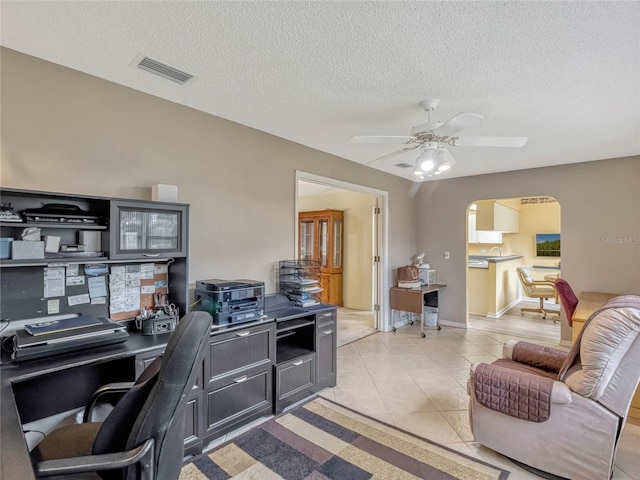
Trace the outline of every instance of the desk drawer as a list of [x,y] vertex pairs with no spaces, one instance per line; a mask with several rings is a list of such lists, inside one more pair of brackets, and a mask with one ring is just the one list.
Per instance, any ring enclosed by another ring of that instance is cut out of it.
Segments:
[[224,334],[212,336],[207,354],[209,359],[205,362],[206,368],[205,377],[208,383],[207,390],[217,389],[228,383],[231,377],[236,377],[238,373],[248,368],[263,366],[262,369],[270,368],[274,361],[275,353],[275,324],[269,324],[240,330]]
[[270,414],[272,409],[272,371],[270,366],[267,370],[258,371],[254,370],[246,372],[229,381],[226,385],[206,393],[207,428],[205,436],[205,442],[218,437],[243,425],[263,415]]
[[292,404],[307,397],[315,392],[315,381],[316,357],[315,352],[307,355],[299,357],[293,360],[280,364],[275,367],[275,413],[280,413],[283,409]]
[[335,309],[330,311],[316,314],[316,326],[317,330],[322,330],[326,328],[336,324],[337,311]]

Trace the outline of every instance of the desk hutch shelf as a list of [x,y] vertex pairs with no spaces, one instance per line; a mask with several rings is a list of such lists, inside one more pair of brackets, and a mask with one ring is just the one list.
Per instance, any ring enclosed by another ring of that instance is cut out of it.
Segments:
[[[145,306],[152,306],[153,292],[147,298],[141,293],[140,305],[136,309],[114,312],[112,298],[107,284],[107,295],[100,303],[93,301],[76,304],[70,298],[90,293],[85,267],[89,265],[106,264],[105,279],[115,265],[124,264],[129,272],[136,270],[135,264],[155,264],[165,277],[148,279],[145,292],[149,292],[151,287],[158,288],[157,293],[166,293],[170,302],[179,307],[182,314],[188,311],[188,205],[72,194],[3,188],[0,194],[4,214],[11,208],[13,215],[5,215],[0,224],[0,235],[10,246],[7,257],[0,260],[2,296],[0,300],[3,320],[16,320],[46,316],[50,314],[81,313],[121,320],[134,317]],[[71,267],[77,268],[76,283],[71,283],[65,278],[66,285],[61,295],[54,297],[43,296],[46,269]],[[35,234],[44,243],[47,237],[57,240],[61,247],[53,252],[37,252],[31,255],[15,253],[15,243],[21,241],[24,229],[39,229]],[[58,306],[52,309],[50,300]]]

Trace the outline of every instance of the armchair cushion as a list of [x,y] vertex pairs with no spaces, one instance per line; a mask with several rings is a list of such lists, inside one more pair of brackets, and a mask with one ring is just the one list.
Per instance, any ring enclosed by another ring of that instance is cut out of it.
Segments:
[[569,352],[553,348],[520,341],[509,340],[503,347],[503,356],[519,363],[529,365],[535,368],[558,374]]
[[478,403],[492,410],[509,415],[516,418],[533,422],[544,422],[549,419],[551,407],[554,379],[526,372],[517,371],[497,365],[483,363],[476,366],[471,375],[471,382]]
[[633,297],[616,297],[588,319],[589,329],[583,328],[579,340],[575,345],[562,368],[561,377],[572,390],[578,394],[598,400],[603,395],[620,364],[632,344],[640,334],[640,297]]

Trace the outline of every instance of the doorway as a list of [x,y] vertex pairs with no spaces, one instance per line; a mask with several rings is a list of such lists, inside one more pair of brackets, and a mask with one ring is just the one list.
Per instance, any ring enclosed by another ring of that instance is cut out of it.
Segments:
[[387,282],[384,265],[386,243],[385,218],[386,208],[386,193],[362,186],[302,172],[296,172],[295,244],[296,258],[299,254],[299,213],[306,212],[339,211],[343,213],[342,305],[338,309],[338,346],[347,344],[383,329],[388,320],[381,315],[384,310],[381,305],[384,301],[382,293]]
[[[502,199],[489,199],[479,200],[469,205],[467,211],[467,300],[468,324],[471,328],[512,335],[555,344],[560,342],[563,321],[558,322],[561,316],[520,309],[536,309],[539,305],[539,299],[527,298],[517,274],[517,268],[524,267],[534,280],[548,282],[551,287],[551,282],[561,274],[560,230],[561,226],[560,205],[554,198],[545,196]],[[560,312],[560,305],[556,298],[544,299],[544,308]],[[540,242],[551,237],[557,240],[552,250],[541,248]]]

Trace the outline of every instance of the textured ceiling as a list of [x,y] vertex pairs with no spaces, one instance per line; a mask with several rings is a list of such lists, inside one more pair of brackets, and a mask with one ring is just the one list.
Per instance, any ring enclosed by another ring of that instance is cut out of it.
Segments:
[[[1,45],[252,127],[362,164],[399,148],[393,145],[347,144],[353,134],[408,135],[412,126],[428,120],[418,102],[431,96],[442,100],[434,119],[444,122],[461,111],[484,115],[483,125],[464,130],[460,135],[527,136],[530,141],[520,149],[457,146],[449,148],[458,163],[442,177],[454,177],[635,155],[640,154],[640,2],[210,2],[78,1],[15,2],[3,0],[0,5]],[[182,86],[136,68],[133,60],[142,54],[195,75],[199,78]],[[369,166],[414,180],[412,169],[402,170],[394,165],[401,162],[413,164],[417,153],[411,152],[373,163]]]

